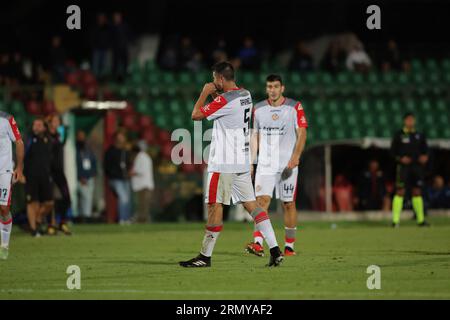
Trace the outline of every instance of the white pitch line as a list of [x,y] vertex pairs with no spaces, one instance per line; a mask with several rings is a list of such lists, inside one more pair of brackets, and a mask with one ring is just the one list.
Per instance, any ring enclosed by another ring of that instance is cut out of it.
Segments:
[[[126,293],[147,294],[170,295],[239,295],[266,296],[266,294],[260,291],[174,291],[152,290],[119,289],[83,289],[79,290],[57,289],[41,289],[37,290],[33,289],[0,289],[0,293],[37,293],[67,293],[71,294],[78,293]],[[316,292],[294,291],[279,291],[274,295],[291,296],[329,296],[356,297],[360,296],[369,297],[381,297],[385,296],[400,297],[419,297],[442,298],[450,298],[450,293],[430,293],[408,292],[356,292],[328,292],[324,291]],[[272,293],[266,293],[270,296]]]

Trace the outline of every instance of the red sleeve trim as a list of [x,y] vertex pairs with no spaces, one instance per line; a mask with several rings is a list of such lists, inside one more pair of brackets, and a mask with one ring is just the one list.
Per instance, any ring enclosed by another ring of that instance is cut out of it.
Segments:
[[8,120],[15,138],[16,142],[17,140],[21,140],[21,135],[18,128],[17,124],[14,118],[14,117],[11,116]]
[[295,107],[295,109],[297,113],[297,121],[298,127],[306,128],[308,127],[308,123],[302,106],[300,102],[298,102]]
[[226,99],[222,96],[219,95],[210,103],[202,107],[200,107],[200,111],[207,117],[213,114],[222,108],[228,103]]

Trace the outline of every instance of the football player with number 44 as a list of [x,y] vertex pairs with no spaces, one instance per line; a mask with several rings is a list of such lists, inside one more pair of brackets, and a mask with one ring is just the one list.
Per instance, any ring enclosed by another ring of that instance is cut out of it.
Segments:
[[[274,189],[276,198],[281,200],[284,212],[285,234],[285,243],[284,256],[290,256],[295,255],[294,244],[296,236],[297,214],[295,201],[297,189],[298,166],[306,141],[306,130],[308,126],[303,108],[300,102],[283,96],[285,87],[280,76],[276,75],[269,75],[266,80],[266,91],[269,98],[254,105],[253,117],[253,132],[251,140],[252,159],[257,165],[255,180],[255,192],[259,206],[267,212],[270,204]],[[263,243],[264,234],[255,228],[254,233],[254,241],[246,245],[246,251],[259,256],[264,256]]]

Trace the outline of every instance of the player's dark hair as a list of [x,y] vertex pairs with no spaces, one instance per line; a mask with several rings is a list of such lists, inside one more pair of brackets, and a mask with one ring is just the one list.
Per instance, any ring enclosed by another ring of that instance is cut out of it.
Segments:
[[283,84],[282,79],[280,75],[272,74],[271,73],[268,77],[267,75],[266,82],[272,82],[279,81],[282,86]]
[[234,68],[231,63],[224,61],[225,62],[220,62],[213,65],[212,70],[214,72],[223,76],[227,81],[231,81],[235,79]]
[[411,117],[409,116],[415,117],[414,114],[415,113],[409,112],[408,112],[404,114],[403,119],[404,120],[409,117]]

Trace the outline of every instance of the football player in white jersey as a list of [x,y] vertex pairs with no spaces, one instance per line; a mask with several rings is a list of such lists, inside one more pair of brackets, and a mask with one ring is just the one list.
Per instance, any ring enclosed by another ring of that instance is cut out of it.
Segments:
[[[208,205],[208,219],[201,250],[198,256],[187,261],[179,262],[182,267],[211,267],[211,256],[217,239],[222,229],[223,223],[223,204],[229,205],[232,199],[234,204],[241,203],[254,219],[255,227],[264,237],[269,246],[271,255],[268,266],[278,266],[284,258],[278,246],[274,232],[267,212],[258,206],[256,201],[250,173],[250,118],[253,106],[250,92],[236,86],[233,66],[227,62],[222,62],[213,66],[213,76],[214,82],[205,84],[192,113],[192,120],[201,120],[205,118],[214,121],[212,137],[208,162],[208,180],[205,201]],[[210,95],[215,99],[211,102],[205,105],[207,99]]]
[[[0,110],[0,230],[1,234],[0,259],[6,260],[8,257],[9,244],[12,226],[12,216],[10,210],[12,188],[12,184],[18,181],[23,182],[24,178],[23,173],[24,145],[18,128],[13,116]],[[13,167],[12,146],[13,141],[16,145],[16,167],[14,171]]]
[[[254,108],[253,119],[253,132],[251,142],[253,163],[257,160],[257,166],[255,178],[255,192],[259,206],[267,212],[274,192],[276,198],[281,200],[284,213],[285,235],[285,245],[284,256],[290,256],[295,255],[294,244],[296,236],[297,214],[295,201],[297,189],[298,166],[306,141],[306,130],[308,126],[303,108],[300,102],[283,96],[285,88],[280,75],[269,75],[266,80],[267,99],[256,104]],[[246,248],[247,252],[260,256],[264,256],[263,243],[263,235],[255,228],[254,235],[254,241],[248,244]]]

